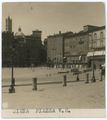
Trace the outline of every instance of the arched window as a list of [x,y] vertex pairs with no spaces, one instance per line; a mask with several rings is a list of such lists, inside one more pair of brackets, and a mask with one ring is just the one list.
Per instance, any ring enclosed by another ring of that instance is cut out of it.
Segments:
[[91,43],[92,39],[92,35],[89,35],[89,40]]
[[100,32],[100,38],[103,38],[104,37],[103,32]]
[[97,39],[97,33],[94,33],[94,39]]

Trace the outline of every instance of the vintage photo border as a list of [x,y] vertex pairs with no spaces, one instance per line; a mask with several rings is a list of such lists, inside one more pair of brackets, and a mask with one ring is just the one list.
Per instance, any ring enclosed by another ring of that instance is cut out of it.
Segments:
[[[94,117],[92,118],[99,117],[99,118],[102,117],[100,118],[106,117],[106,110],[104,109],[70,109],[71,112],[69,113],[64,113],[62,114],[58,109],[54,110],[56,111],[54,114],[54,112],[50,114],[50,113],[35,114],[36,108],[35,110],[33,109],[34,110],[31,109],[27,110],[26,108],[26,112],[27,114],[22,113],[17,114],[17,109],[15,110],[2,110],[2,94],[0,94],[0,99],[1,111],[3,112],[0,112],[0,116],[1,118],[4,117],[5,119],[4,115],[6,115],[6,118],[16,118],[20,117],[22,118],[26,118],[31,117],[29,118],[44,117],[42,118],[47,117],[53,117],[53,116],[57,118],[58,117],[68,117],[66,118],[72,117],[70,118],[77,117],[79,118],[84,117]],[[5,0],[1,2],[0,0],[0,18],[2,21],[2,2],[11,2],[9,1],[18,2],[23,2],[20,0],[16,1],[16,0],[15,1],[11,0]],[[0,71],[1,69],[0,76],[1,78],[0,85],[2,85],[2,57],[0,59]],[[107,13],[107,1],[105,0],[97,0],[95,1],[97,2],[101,1],[105,3],[106,9],[106,15]],[[69,0],[72,2],[74,1],[77,2],[86,2],[86,1],[86,0],[79,1],[79,0],[78,1],[72,0],[73,1]],[[107,100],[107,87],[105,86],[106,93],[105,99]],[[106,75],[105,81],[106,81],[105,85],[106,85],[107,85],[107,76]],[[1,20],[0,27],[1,32],[2,30],[1,31],[2,26],[2,22]],[[87,2],[96,2],[92,0],[91,0],[88,0]],[[0,55],[2,56],[2,49],[0,49],[0,53],[1,53]],[[24,1],[27,2],[31,2],[28,0],[23,0],[24,3]],[[1,41],[0,43],[0,48],[2,48]],[[39,1],[31,0],[34,2],[38,2]],[[4,103],[4,106],[8,105],[6,104],[8,103]],[[106,24],[107,22],[107,15],[106,17]],[[2,86],[0,89],[2,93]],[[107,58],[106,60],[106,65],[107,63]],[[48,1],[46,2],[50,2],[52,1]],[[107,30],[106,28],[106,32],[107,34]],[[0,33],[0,37],[1,39],[1,35]],[[107,39],[107,35],[106,33],[106,37]],[[106,44],[107,46],[107,41]]]

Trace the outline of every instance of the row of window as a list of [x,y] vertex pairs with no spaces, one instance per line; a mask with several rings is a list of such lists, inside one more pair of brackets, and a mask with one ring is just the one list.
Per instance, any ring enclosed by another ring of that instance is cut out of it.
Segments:
[[[89,35],[90,40],[99,38],[97,37],[97,33],[94,33],[94,39],[91,34],[90,37]],[[102,32],[100,32],[100,39],[104,38],[104,33]]]
[[104,41],[99,41],[101,42],[96,42],[98,43],[94,42],[91,44],[89,44],[89,48],[100,48],[105,46],[104,43]]

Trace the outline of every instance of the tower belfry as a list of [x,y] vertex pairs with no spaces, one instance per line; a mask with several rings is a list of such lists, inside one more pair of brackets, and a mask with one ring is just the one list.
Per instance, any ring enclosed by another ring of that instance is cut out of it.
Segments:
[[7,19],[6,17],[6,31],[8,32],[12,32],[12,20],[9,15]]

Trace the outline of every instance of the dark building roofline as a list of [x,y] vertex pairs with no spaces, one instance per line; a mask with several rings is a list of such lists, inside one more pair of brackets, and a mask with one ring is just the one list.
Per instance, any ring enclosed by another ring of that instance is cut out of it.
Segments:
[[86,32],[89,32],[87,33],[97,31],[104,29],[105,29],[105,25],[97,28],[95,28]]
[[88,26],[89,27],[94,27],[98,28],[100,26],[90,25],[84,25],[86,26],[82,26],[84,27]]
[[74,33],[70,31],[70,32],[63,33],[59,34],[50,35],[46,38],[55,37],[62,36],[62,37],[66,36],[67,37],[73,37],[82,35],[86,35],[88,33],[101,30],[104,29],[105,29],[105,25],[103,26],[98,27],[100,26],[89,25],[86,25],[82,27],[88,26],[91,27],[94,27],[92,29],[85,32],[84,30],[77,32],[79,33]]
[[31,32],[41,32],[43,31],[38,30],[34,30]]
[[74,33],[70,31],[68,32],[62,33],[51,35],[47,36],[47,38],[54,37],[63,36],[61,37],[67,36],[71,34],[72,34]]
[[70,38],[68,37],[73,37],[82,35],[86,35],[88,33],[101,30],[104,29],[105,29],[105,25],[100,27],[98,26],[90,25],[86,25],[82,27],[88,26],[91,27],[94,27],[92,29],[85,32],[84,30],[77,32],[79,33],[74,33],[70,31],[70,32],[63,33],[51,35],[47,36],[47,38],[57,37],[60,36]]
[[67,36],[67,38],[72,37],[83,35],[86,35],[88,33],[101,30],[104,29],[105,29],[105,25],[100,27],[94,28],[91,30],[86,31],[88,32],[84,32],[83,30],[77,33],[75,33],[72,35]]
[[6,31],[2,31],[2,35],[4,33],[10,34],[14,34],[14,32]]

